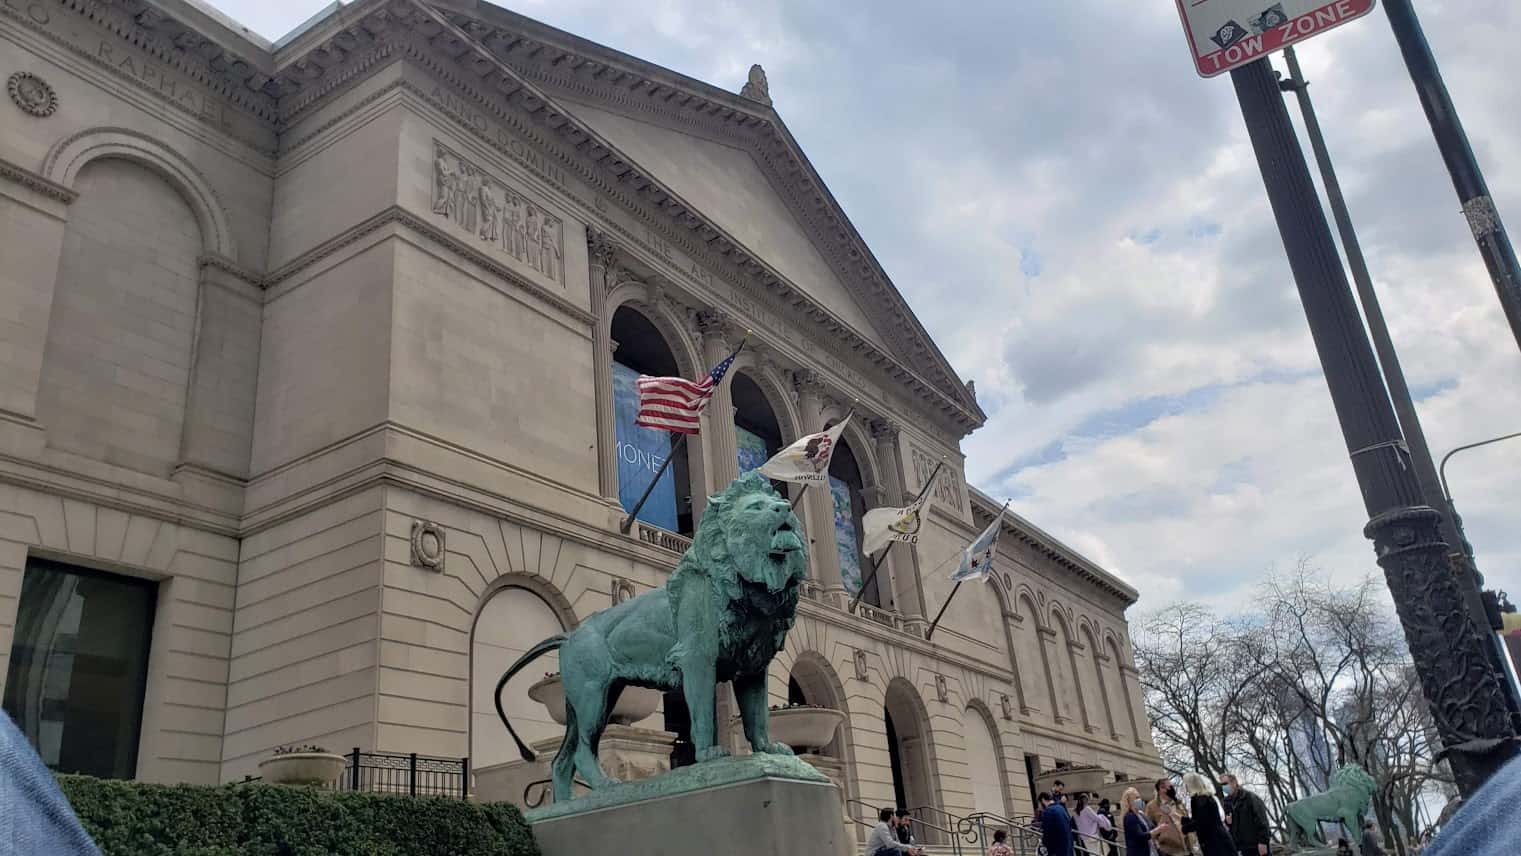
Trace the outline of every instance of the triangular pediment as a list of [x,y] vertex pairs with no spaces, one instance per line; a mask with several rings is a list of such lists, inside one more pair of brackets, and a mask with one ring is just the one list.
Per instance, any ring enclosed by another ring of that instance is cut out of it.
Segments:
[[841,281],[789,206],[762,171],[750,152],[729,142],[713,140],[642,117],[632,117],[590,104],[560,97],[560,103],[618,147],[621,152],[647,170],[735,239],[846,323],[878,345],[891,348],[888,336],[877,329],[868,311]]

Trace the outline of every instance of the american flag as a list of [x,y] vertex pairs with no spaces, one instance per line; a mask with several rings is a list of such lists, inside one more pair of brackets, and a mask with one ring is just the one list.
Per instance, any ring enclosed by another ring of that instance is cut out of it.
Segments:
[[700,416],[717,387],[744,346],[743,341],[738,348],[698,381],[690,381],[683,378],[640,376],[635,383],[639,398],[639,409],[635,422],[641,426],[688,434],[698,434]]

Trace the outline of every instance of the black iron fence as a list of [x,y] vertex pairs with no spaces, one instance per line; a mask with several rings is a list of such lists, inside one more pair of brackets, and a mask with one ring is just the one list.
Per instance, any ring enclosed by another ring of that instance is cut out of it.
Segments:
[[420,755],[416,753],[404,754],[365,752],[356,746],[346,757],[348,762],[338,789],[415,796],[441,796],[468,799],[470,761],[468,757],[448,758]]

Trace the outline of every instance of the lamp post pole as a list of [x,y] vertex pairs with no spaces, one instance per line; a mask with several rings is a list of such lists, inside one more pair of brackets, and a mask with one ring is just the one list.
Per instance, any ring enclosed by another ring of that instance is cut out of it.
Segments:
[[1383,5],[1397,43],[1452,180],[1466,218],[1491,278],[1513,335],[1521,346],[1521,268],[1457,113],[1410,0],[1384,0]]
[[[1378,360],[1425,504],[1442,511],[1441,534],[1449,549],[1447,555],[1453,575],[1459,579],[1459,589],[1476,625],[1498,630],[1498,616],[1488,607],[1483,590],[1483,578],[1460,530],[1457,515],[1435,465],[1395,348],[1318,121],[1293,45],[1283,49],[1290,79],[1279,81],[1280,89],[1295,93],[1304,119],[1306,132],[1320,172],[1328,200]],[[1497,646],[1491,646],[1491,664],[1502,680],[1512,717],[1521,717],[1521,698],[1505,664],[1505,653]]]
[[1363,532],[1373,542],[1442,743],[1461,793],[1471,795],[1516,752],[1517,732],[1504,691],[1492,667],[1488,647],[1449,568],[1441,532],[1441,513],[1427,504],[1409,464],[1409,456],[1306,163],[1269,61],[1265,57],[1230,71],[1234,87],[1326,380],[1369,520]]

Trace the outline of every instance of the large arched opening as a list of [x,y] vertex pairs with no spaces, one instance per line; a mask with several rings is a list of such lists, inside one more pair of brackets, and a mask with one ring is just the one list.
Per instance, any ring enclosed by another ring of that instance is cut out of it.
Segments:
[[[611,320],[611,337],[616,346],[612,368],[612,380],[619,501],[626,512],[633,509],[656,475],[680,435],[635,424],[640,407],[636,384],[638,376],[682,376],[682,372],[671,346],[652,320],[633,306],[625,305],[616,309]],[[689,457],[678,453],[655,483],[637,516],[643,523],[690,536],[694,530],[694,514]]]
[[[783,447],[785,441],[781,424],[762,387],[743,369],[731,376],[731,397],[733,401],[738,471],[742,475],[758,468]],[[777,489],[785,495],[785,485],[779,485]]]
[[[922,700],[906,680],[896,678],[888,687],[884,702],[884,716],[890,767],[893,781],[894,798],[898,806],[912,810],[927,806],[937,806],[928,714]],[[934,844],[936,839],[928,833],[933,831],[925,827],[926,835],[920,837]]]
[[[495,709],[494,691],[501,674],[533,645],[568,628],[572,620],[566,604],[552,605],[551,599],[525,581],[522,585],[510,582],[487,595],[474,621],[471,638],[471,690],[470,755],[473,767],[481,769],[516,760],[519,756]],[[502,691],[502,707],[525,744],[563,736],[563,727],[555,723],[544,706],[528,697],[529,689],[549,674],[558,672],[558,655],[552,651],[512,678]]]

